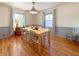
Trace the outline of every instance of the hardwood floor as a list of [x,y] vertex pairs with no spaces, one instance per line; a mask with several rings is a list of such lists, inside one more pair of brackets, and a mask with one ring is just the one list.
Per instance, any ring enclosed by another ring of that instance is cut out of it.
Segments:
[[[48,50],[44,47],[42,47],[41,54],[39,54],[37,48],[36,49],[36,44],[35,42],[32,46],[32,44],[27,42],[23,40],[21,36],[11,36],[11,37],[3,39],[0,39],[0,55],[3,56],[17,56],[15,55],[20,56],[48,56],[49,55]],[[51,41],[50,52],[50,56],[79,56],[79,43],[67,40],[63,38],[56,36],[51,36],[51,40],[49,41]]]

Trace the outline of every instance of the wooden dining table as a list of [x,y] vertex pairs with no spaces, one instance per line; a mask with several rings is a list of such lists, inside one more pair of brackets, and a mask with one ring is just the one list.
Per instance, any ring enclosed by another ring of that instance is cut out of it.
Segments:
[[25,29],[23,30],[31,31],[37,35],[38,39],[38,49],[39,53],[41,53],[41,49],[42,45],[41,47],[42,41],[42,39],[41,39],[45,33],[49,34],[47,36],[48,40],[47,38],[48,42],[48,51],[50,47],[50,30],[48,29],[42,28],[38,28],[40,29],[36,30],[30,27],[26,27],[22,29]]

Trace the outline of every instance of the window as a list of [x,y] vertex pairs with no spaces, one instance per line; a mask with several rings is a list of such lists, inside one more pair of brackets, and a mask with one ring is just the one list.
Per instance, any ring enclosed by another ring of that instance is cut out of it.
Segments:
[[53,23],[52,25],[53,21],[53,14],[46,14],[45,17],[45,26],[48,27],[52,27]]
[[25,16],[23,14],[17,13],[13,13],[13,27],[15,31],[16,25],[17,23],[19,27],[25,27]]

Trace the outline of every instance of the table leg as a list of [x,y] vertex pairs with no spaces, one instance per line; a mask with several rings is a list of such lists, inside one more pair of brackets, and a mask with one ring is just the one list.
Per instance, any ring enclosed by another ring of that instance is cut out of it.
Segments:
[[48,42],[50,48],[50,32],[48,32]]
[[38,36],[38,50],[40,54],[41,51],[41,36]]
[[50,56],[50,32],[48,32],[48,53]]

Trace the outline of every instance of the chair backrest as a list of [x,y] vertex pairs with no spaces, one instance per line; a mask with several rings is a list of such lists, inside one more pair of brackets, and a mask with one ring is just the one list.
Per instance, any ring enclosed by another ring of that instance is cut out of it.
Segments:
[[74,32],[77,34],[79,34],[79,28],[74,28]]
[[23,34],[27,32],[27,30],[22,29],[24,28],[19,28],[21,29],[21,34]]

